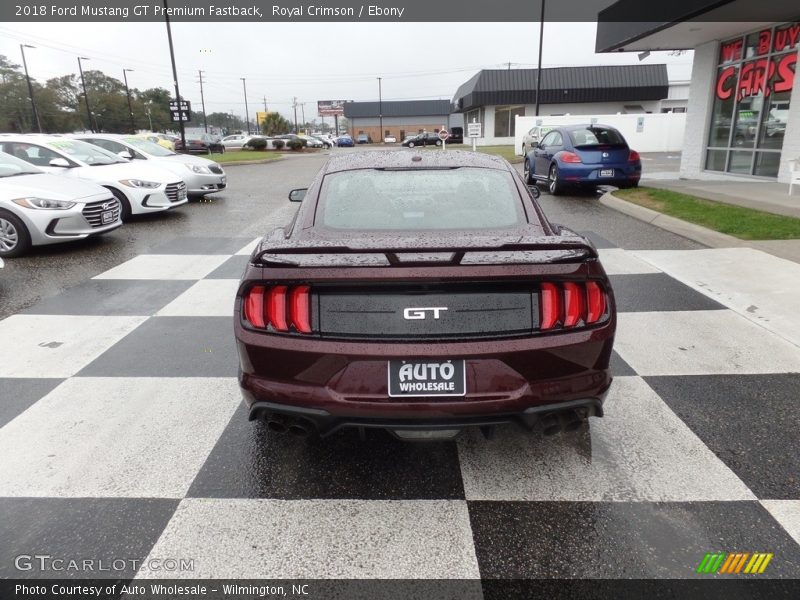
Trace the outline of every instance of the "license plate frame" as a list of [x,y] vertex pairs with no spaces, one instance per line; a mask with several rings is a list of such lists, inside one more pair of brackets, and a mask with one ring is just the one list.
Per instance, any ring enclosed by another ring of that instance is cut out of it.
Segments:
[[101,224],[105,225],[106,224],[110,224],[114,222],[114,218],[113,211],[104,211],[100,213],[101,220]]
[[[389,397],[395,398],[414,397],[462,397],[466,395],[466,367],[464,359],[431,360],[426,359],[387,360],[387,383]],[[419,385],[407,391],[403,391],[401,387],[402,383],[413,384],[418,384],[428,389],[420,389]],[[451,377],[443,377],[450,369],[446,365],[452,367]],[[401,381],[410,376],[411,380]],[[443,389],[434,389],[439,387]]]
[[610,178],[614,177],[614,169],[601,169],[598,175],[602,178]]

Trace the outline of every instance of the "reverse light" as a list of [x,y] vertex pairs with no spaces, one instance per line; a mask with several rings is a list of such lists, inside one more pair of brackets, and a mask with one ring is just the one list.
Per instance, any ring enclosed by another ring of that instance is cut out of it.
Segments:
[[15,204],[30,209],[51,210],[67,210],[75,206],[75,202],[64,201],[33,197],[25,197],[12,200]]
[[243,317],[253,327],[257,329],[265,329],[270,328],[279,332],[308,334],[312,332],[311,323],[310,285],[290,286],[269,286],[257,285],[250,288],[243,298]]
[[560,160],[565,163],[582,163],[580,156],[575,153],[566,151],[560,155]]
[[636,151],[634,150],[630,150],[628,161],[633,162],[640,161],[640,154]]

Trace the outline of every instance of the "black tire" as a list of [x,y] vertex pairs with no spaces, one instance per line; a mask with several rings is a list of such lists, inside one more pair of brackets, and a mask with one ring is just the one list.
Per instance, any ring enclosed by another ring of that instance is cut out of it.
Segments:
[[549,172],[548,181],[548,189],[551,195],[560,195],[563,191],[563,185],[559,178],[558,170],[558,166],[554,163],[552,164]]
[[532,176],[529,159],[528,161],[527,157],[524,162],[523,177],[526,185],[530,186],[536,184]]
[[130,203],[125,195],[120,191],[114,188],[108,188],[120,204],[120,218],[123,222],[127,221],[131,217],[132,211]]
[[9,258],[19,256],[23,254],[29,250],[31,246],[31,238],[29,233],[23,222],[17,217],[10,212],[0,211],[0,257]]
[[415,147],[415,143],[413,142],[409,142],[408,145],[409,148],[411,148]]
[[640,187],[639,186],[639,181],[637,178],[636,180],[632,180],[629,185],[629,187],[634,188]]
[[442,140],[436,140],[435,143],[436,146],[441,146],[442,144]]

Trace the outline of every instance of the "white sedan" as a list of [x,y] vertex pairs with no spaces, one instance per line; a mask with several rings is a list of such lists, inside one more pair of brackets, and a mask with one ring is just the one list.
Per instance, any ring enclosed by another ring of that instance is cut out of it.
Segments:
[[161,212],[186,204],[188,200],[186,184],[171,171],[146,164],[130,162],[97,146],[79,140],[56,136],[34,135],[1,135],[0,140],[0,149],[48,172],[84,179],[97,183],[108,189],[120,203],[123,221],[132,214]]

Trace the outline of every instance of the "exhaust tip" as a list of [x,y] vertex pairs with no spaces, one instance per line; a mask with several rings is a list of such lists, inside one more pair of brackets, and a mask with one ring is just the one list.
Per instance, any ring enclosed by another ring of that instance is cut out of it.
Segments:
[[564,415],[564,421],[563,430],[566,432],[575,432],[581,428],[584,422],[583,418],[575,411],[572,411]]
[[279,433],[286,433],[288,429],[285,416],[274,414],[270,414],[265,416],[265,420],[269,429],[274,432]]
[[295,424],[290,425],[287,432],[291,435],[299,437],[305,437],[309,435],[309,430],[304,426],[297,423],[293,423]]
[[551,436],[557,434],[562,430],[562,426],[559,418],[552,414],[547,414],[541,418],[541,422],[543,434],[547,436]]

